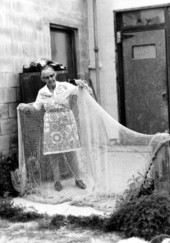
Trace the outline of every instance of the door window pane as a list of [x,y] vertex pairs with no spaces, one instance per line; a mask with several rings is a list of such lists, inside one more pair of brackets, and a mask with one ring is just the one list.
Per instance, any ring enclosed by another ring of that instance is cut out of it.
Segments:
[[123,13],[123,26],[126,27],[131,26],[135,26],[148,25],[161,24],[165,22],[164,9],[160,8],[161,9],[156,9],[142,10],[134,11]]
[[132,53],[133,59],[151,59],[156,58],[156,45],[152,44],[150,45],[143,45],[133,46],[132,49]]

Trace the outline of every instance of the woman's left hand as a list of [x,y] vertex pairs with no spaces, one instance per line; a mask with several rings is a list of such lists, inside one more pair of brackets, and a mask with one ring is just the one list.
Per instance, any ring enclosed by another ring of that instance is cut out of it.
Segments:
[[82,87],[87,87],[87,83],[83,80],[79,79],[75,79],[75,83],[79,86],[77,87],[84,88]]

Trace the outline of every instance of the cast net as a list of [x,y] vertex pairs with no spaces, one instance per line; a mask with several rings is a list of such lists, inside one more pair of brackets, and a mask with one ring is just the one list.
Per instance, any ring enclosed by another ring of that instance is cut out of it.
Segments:
[[[100,207],[107,204],[112,198],[123,193],[127,188],[129,179],[142,175],[140,185],[144,184],[145,176],[148,172],[155,154],[161,145],[170,139],[169,135],[165,133],[151,135],[147,135],[135,132],[123,126],[114,119],[91,97],[87,91],[79,89],[77,95],[70,96],[70,108],[61,107],[50,111],[46,118],[46,112],[43,108],[39,111],[33,110],[27,113],[19,105],[18,110],[19,157],[19,167],[16,171],[12,173],[12,180],[15,187],[21,194],[29,199],[45,203],[60,203],[66,201],[70,201],[80,205],[88,205]],[[49,129],[47,119],[51,119],[51,125],[53,133],[52,144],[50,141],[47,147],[44,141],[45,137],[50,140],[44,131]],[[79,188],[75,185],[75,179],[81,179],[85,183],[87,188],[83,190]],[[59,176],[63,187],[62,191],[56,191],[54,185]],[[66,141],[65,149],[61,148]],[[76,143],[74,138],[76,137]]]

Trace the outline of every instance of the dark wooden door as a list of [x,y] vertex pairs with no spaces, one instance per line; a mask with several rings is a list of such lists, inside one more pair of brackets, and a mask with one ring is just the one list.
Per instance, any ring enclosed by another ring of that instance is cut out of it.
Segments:
[[141,133],[153,134],[157,132],[162,132],[168,129],[169,125],[168,116],[168,97],[167,76],[166,59],[165,36],[165,29],[155,30],[128,33],[124,33],[122,37],[123,62],[124,78],[125,113],[126,123],[127,127]]

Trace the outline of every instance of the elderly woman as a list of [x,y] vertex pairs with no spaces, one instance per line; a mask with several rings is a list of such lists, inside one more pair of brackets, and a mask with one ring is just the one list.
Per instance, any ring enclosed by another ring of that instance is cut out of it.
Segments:
[[80,145],[76,122],[72,111],[69,106],[69,97],[77,92],[79,88],[82,88],[87,85],[81,80],[76,80],[77,87],[67,82],[60,82],[56,81],[56,73],[52,67],[47,65],[42,69],[41,74],[41,80],[47,84],[39,90],[36,100],[32,106],[24,104],[23,109],[27,112],[36,110],[40,110],[43,106],[45,110],[44,117],[44,126],[43,149],[43,154],[49,156],[50,156],[50,162],[51,166],[54,176],[54,184],[55,190],[60,191],[62,190],[62,186],[60,180],[59,162],[61,153],[66,154],[67,158],[72,158],[72,162],[70,164],[68,159],[69,166],[68,166],[75,178],[75,182],[76,186],[82,189],[86,189],[86,186],[80,177],[80,171],[78,167],[77,159],[77,155],[76,151],[80,149]]
[[[141,134],[131,130],[121,125],[102,108],[89,94],[85,89],[86,86],[82,80],[76,80],[78,87],[66,82],[58,82],[55,78],[55,72],[51,67],[47,66],[42,70],[41,77],[46,85],[39,91],[36,101],[32,104],[20,104],[18,108],[19,160],[19,171],[16,172],[19,183],[17,185],[22,194],[26,194],[35,200],[54,203],[63,201],[64,200],[76,202],[76,194],[81,205],[93,205],[97,203],[97,206],[111,209],[110,205],[114,205],[115,201],[116,195],[122,195],[125,190],[129,191],[129,182],[136,180],[135,187],[135,191],[141,192],[141,188],[146,188],[152,172],[153,158],[155,163],[155,156],[164,143],[170,140],[169,134],[157,134],[153,135]],[[66,162],[75,178],[76,186],[86,190],[74,190],[78,188],[72,187],[72,180],[63,180],[62,183],[66,189],[57,194],[53,187],[53,183],[56,190],[59,191],[63,188],[60,181],[60,175],[65,176],[65,172],[62,167]],[[69,102],[69,98],[76,95],[76,102]],[[32,111],[26,114],[25,110]],[[65,163],[63,161],[61,157],[64,157]]]

